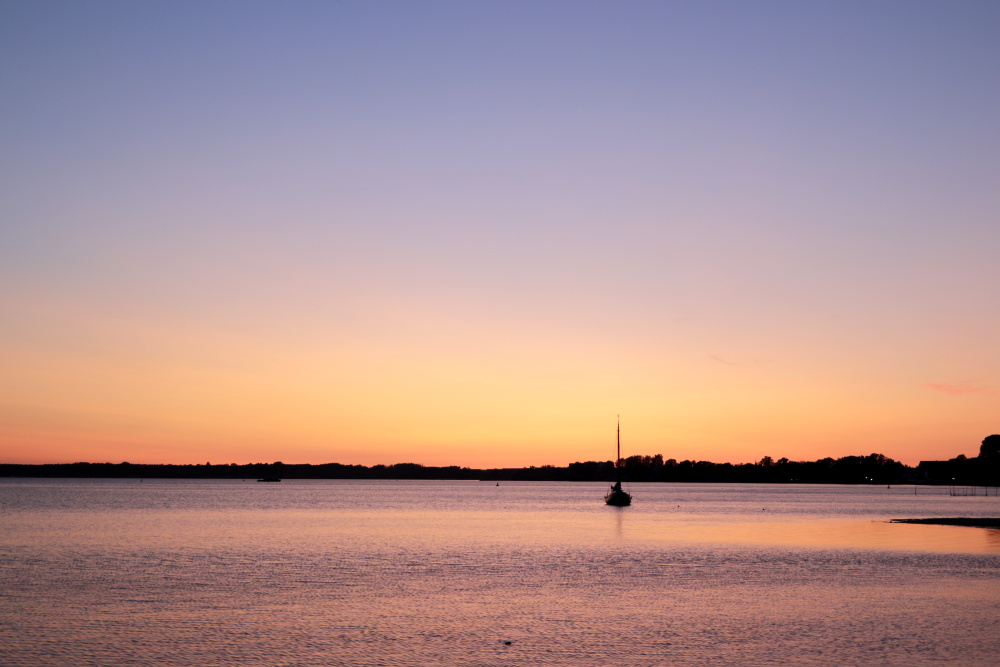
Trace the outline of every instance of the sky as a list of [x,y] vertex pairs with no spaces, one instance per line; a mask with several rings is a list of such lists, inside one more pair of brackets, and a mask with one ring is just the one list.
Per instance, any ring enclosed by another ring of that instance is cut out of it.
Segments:
[[6,0],[0,11],[0,462],[242,463],[263,461],[523,467],[614,459],[616,421],[621,418],[622,454],[740,463],[767,457],[801,460],[880,453],[908,464],[977,453],[982,439],[1000,428],[1000,3],[987,1],[689,2],[355,2],[67,2]]

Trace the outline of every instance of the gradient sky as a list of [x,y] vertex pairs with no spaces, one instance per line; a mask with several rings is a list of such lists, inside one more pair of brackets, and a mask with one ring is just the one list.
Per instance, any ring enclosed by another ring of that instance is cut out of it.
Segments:
[[981,439],[1000,430],[1000,2],[246,2],[58,2],[5,0],[0,15],[0,461],[31,463],[80,461],[417,463],[481,467],[542,465],[614,458],[615,415],[622,415],[623,455],[662,453],[666,458],[745,462],[767,456],[804,460],[879,452],[906,463],[976,454]]

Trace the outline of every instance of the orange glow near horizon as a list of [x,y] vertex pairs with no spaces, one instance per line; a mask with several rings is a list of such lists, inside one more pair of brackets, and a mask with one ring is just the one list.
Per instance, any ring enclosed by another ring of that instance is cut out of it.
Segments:
[[761,363],[720,362],[716,355],[686,356],[647,347],[625,354],[613,352],[605,341],[578,337],[566,346],[550,335],[517,344],[508,330],[494,333],[466,329],[445,342],[413,335],[388,347],[353,339],[338,351],[307,341],[290,342],[147,326],[109,327],[99,321],[86,325],[97,344],[85,351],[26,343],[4,360],[2,461],[13,463],[97,462],[172,463],[285,461],[291,463],[391,464],[401,462],[483,468],[552,465],[613,458],[615,415],[622,413],[623,454],[738,463],[755,461],[766,455],[801,460],[880,453],[913,466],[922,460],[977,454],[979,441],[991,432],[993,397],[980,391],[963,394],[935,391],[918,383],[854,386],[864,372],[850,368],[793,367],[782,359]]

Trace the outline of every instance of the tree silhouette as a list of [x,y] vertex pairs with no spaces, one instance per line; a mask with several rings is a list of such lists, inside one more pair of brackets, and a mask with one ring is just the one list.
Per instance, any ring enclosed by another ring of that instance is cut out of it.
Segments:
[[1000,458],[1000,434],[994,434],[986,437],[982,442],[980,449],[980,458],[987,459]]

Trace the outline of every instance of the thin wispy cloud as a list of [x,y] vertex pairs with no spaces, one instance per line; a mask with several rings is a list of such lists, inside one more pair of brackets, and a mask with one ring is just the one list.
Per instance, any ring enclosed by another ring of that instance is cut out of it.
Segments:
[[722,358],[718,355],[714,354],[709,354],[708,357],[713,360],[726,365],[731,366],[737,366],[741,365],[740,363]]
[[930,383],[926,385],[931,390],[946,394],[955,396],[966,395],[996,395],[1000,393],[978,384],[969,382],[955,384],[951,383]]
[[724,357],[717,354],[708,354],[707,357],[716,362],[733,367],[759,367],[771,363],[769,359],[763,359],[754,357],[741,359],[740,358]]

